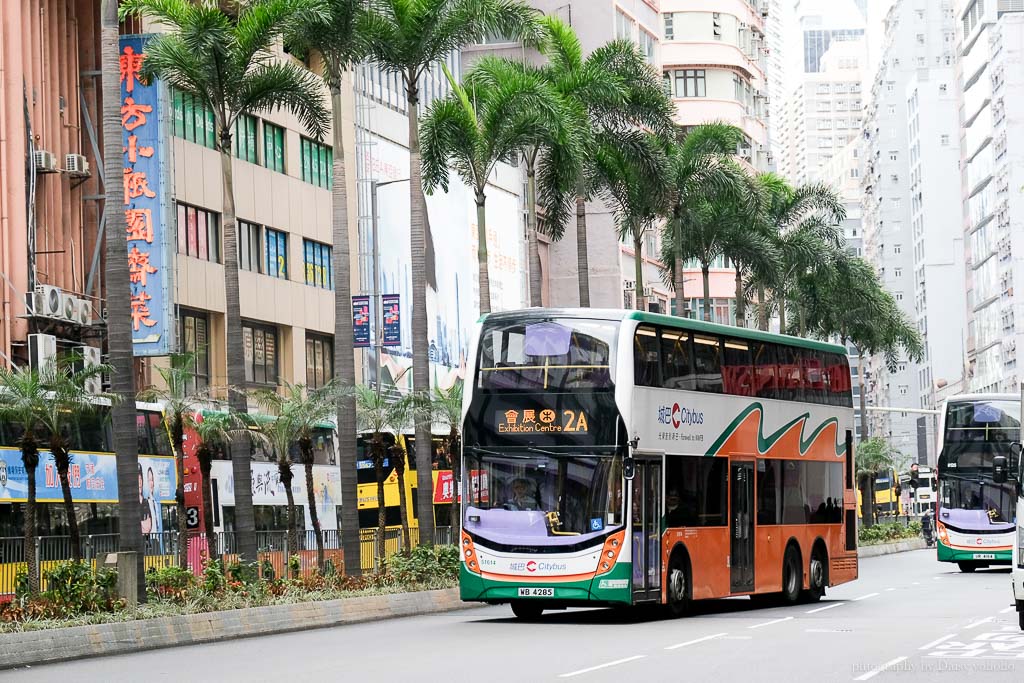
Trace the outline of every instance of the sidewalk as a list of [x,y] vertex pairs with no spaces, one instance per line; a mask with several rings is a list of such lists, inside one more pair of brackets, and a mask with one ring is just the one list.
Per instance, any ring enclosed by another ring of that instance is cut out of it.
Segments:
[[858,547],[858,557],[862,559],[884,555],[915,550],[923,549],[927,547],[923,538],[911,538],[887,543],[863,546]]
[[31,665],[39,665],[68,660],[131,653],[138,651],[319,628],[392,618],[438,613],[481,606],[460,602],[458,588],[263,607],[66,628],[0,634],[0,670]]

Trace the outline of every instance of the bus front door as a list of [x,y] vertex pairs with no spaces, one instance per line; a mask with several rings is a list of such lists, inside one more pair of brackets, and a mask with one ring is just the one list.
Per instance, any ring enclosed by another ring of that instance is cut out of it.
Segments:
[[632,569],[633,596],[634,602],[661,601],[661,560],[662,466],[660,459],[637,458],[635,475],[631,488],[631,528],[633,564]]
[[748,460],[735,460],[730,463],[731,535],[730,566],[731,570],[731,591],[735,593],[750,592],[754,590],[754,538],[753,527],[754,463]]

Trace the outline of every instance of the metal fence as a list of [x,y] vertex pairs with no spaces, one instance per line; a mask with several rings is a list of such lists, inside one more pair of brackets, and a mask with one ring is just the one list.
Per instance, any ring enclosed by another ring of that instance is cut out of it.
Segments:
[[[292,548],[286,531],[257,531],[258,562],[262,570],[270,570],[276,578],[285,576],[289,557],[298,556],[302,576],[311,573],[317,567],[317,549],[315,533],[309,530],[299,534],[299,548]],[[27,571],[24,537],[0,537],[0,597],[14,594],[18,573]],[[144,561],[147,571],[177,565],[179,554],[179,533],[171,531],[158,534],[147,534],[144,538]],[[70,536],[42,536],[35,539],[36,564],[40,572],[40,588],[46,590],[46,574],[59,562],[72,558]],[[94,572],[102,567],[109,554],[119,552],[119,536],[115,534],[95,534],[81,536],[83,561],[92,566]],[[363,571],[373,571],[379,567],[381,558],[377,556],[377,529],[362,529],[360,533],[360,563]],[[234,532],[218,532],[213,537],[213,554],[226,566],[238,560],[237,543]],[[343,571],[344,561],[339,530],[323,530],[325,560],[331,562],[337,571]],[[188,534],[188,564],[195,573],[200,572],[207,554],[207,541],[205,533]],[[401,529],[386,529],[384,559],[404,550],[405,545]],[[452,535],[450,527],[435,528],[435,544],[451,544]],[[419,530],[413,527],[409,532],[412,546],[419,544]]]

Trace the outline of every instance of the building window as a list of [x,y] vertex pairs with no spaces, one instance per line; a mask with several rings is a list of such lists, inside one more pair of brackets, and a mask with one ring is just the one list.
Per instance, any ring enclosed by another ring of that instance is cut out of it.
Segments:
[[706,97],[706,72],[702,69],[695,70],[691,69],[680,70],[674,70],[674,74],[675,90],[674,94],[676,98],[690,97]]
[[620,10],[616,9],[616,39],[633,40],[633,32],[634,24],[633,20]]
[[950,142],[950,135],[946,134],[942,134],[940,138],[940,143],[944,146],[948,146]]
[[285,137],[283,128],[265,121],[263,122],[264,134],[264,166],[272,170],[283,173],[285,172],[285,164],[284,160],[285,156],[284,143]]
[[263,273],[262,244],[261,237],[262,229],[260,225],[244,221],[238,221],[238,239],[239,267],[244,270],[259,273]]
[[332,256],[332,248],[328,245],[305,239],[303,243],[303,247],[306,284],[327,289],[333,289]]
[[202,100],[191,94],[172,88],[173,128],[173,135],[211,149],[215,149],[216,128],[213,110],[207,106]]
[[665,40],[674,40],[674,13],[663,13],[664,23],[664,36]]
[[644,30],[640,30],[638,36],[638,42],[641,52],[649,63],[653,64],[655,60],[655,37]]
[[243,114],[236,119],[233,138],[233,153],[235,157],[251,163],[257,163],[257,140],[258,118]]
[[194,375],[188,384],[187,391],[192,393],[209,386],[209,320],[206,313],[199,312],[182,309],[179,316],[178,325],[178,348],[181,353],[192,354],[193,362],[189,364],[189,369]]
[[281,231],[276,230],[269,228],[265,228],[266,258],[266,274],[276,278],[287,279],[287,234]]
[[713,32],[713,36],[715,40],[721,40],[722,36],[722,32],[721,15],[719,12],[714,12],[712,19]]
[[898,245],[894,245],[894,253],[896,254],[900,254],[902,253],[902,249],[901,245],[896,244]]
[[894,275],[897,279],[898,278],[902,277],[902,269],[900,268],[895,268],[894,271]]
[[249,323],[243,323],[243,345],[246,382],[253,384],[276,385],[278,381],[278,369],[277,365],[278,345],[277,328]]
[[310,388],[320,388],[333,379],[333,340],[329,337],[307,334],[306,341],[306,385]]
[[302,180],[324,188],[330,188],[332,180],[332,167],[333,155],[331,147],[303,137],[300,140],[301,152]]
[[177,206],[177,238],[178,252],[186,255],[213,262],[220,262],[219,214],[183,204],[179,202]]

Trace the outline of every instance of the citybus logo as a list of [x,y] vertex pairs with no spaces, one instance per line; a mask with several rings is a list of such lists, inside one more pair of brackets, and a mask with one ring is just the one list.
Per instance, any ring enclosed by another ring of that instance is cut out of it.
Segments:
[[693,410],[680,406],[677,402],[670,406],[666,405],[660,407],[658,413],[658,423],[666,425],[670,425],[677,430],[682,425],[702,425],[704,421],[704,413],[701,411]]
[[537,568],[537,563],[534,561],[531,561],[527,562],[526,567],[527,571],[531,572],[535,572]]

